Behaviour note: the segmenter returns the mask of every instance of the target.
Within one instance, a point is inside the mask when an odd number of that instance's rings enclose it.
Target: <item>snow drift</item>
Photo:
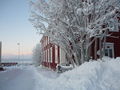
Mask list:
[[[38,73],[37,78],[37,90],[49,90],[47,89],[54,90],[120,90],[120,58],[114,59],[104,58],[104,61],[93,61],[87,62],[81,65],[81,66],[74,69],[70,71],[64,73],[60,75],[57,79],[53,79],[47,78],[43,76]]]

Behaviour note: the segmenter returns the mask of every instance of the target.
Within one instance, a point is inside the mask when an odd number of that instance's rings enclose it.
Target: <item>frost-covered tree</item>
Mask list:
[[[107,35],[107,30],[110,29],[114,29],[119,25],[118,21],[117,16],[119,16],[120,4],[120,0],[38,0],[36,1],[31,1],[31,12],[32,12],[30,20],[33,24],[36,29],[37,27],[38,32],[44,35],[46,35],[50,37],[51,38],[51,42],[57,44],[63,48],[63,49],[67,54],[70,59],[71,63],[78,65],[82,64],[84,61],[88,61],[90,57],[89,54],[89,48],[94,41],[95,41],[97,37],[100,37],[102,39],[106,37]],[[93,37],[95,38],[92,40],[89,39]]]
[[[41,45],[39,44],[37,44],[33,50],[33,64],[34,62],[35,66],[39,66],[42,62],[42,52]]]

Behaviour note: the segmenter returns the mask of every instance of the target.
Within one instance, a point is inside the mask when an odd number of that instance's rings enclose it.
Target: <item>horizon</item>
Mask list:
[[[2,58],[15,58],[16,56],[16,60],[19,53],[18,49],[19,49],[20,46],[20,54],[21,56],[25,56],[26,57],[30,55],[32,56],[32,51],[36,44],[39,43],[41,36],[36,34],[35,28],[32,25],[28,20],[30,16],[30,13],[29,0],[0,0],[0,12],[1,10],[0,19],[0,41],[2,41]],[[17,45],[17,43],[20,43],[20,45]]]

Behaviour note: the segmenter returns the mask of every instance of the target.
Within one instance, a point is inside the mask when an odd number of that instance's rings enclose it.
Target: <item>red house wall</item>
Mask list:
[[[119,52],[120,48],[120,30],[117,32],[110,32],[107,34],[111,35],[107,37],[106,40],[107,43],[114,43],[114,58],[119,57],[120,57],[120,50]],[[99,54],[98,56],[97,53],[98,52],[95,52],[95,41],[94,41],[90,48],[90,57],[91,55],[92,59],[96,59],[99,58]],[[96,51],[100,50],[99,49],[100,47],[99,44],[99,37],[96,41],[97,43],[96,47]],[[94,38],[91,38],[92,41]],[[103,44],[103,39],[102,42]],[[101,45],[102,47],[102,44]]]
[[[109,35],[110,33],[112,37],[109,37],[105,40],[108,42],[114,43],[114,52],[115,58],[118,57],[120,57],[120,50],[119,52],[120,48],[120,29],[119,32],[109,32]]]
[[[59,51],[59,46],[57,46],[58,48],[58,53],[57,51],[58,55],[58,63],[55,63],[55,52],[56,54],[55,49],[55,45],[51,43],[50,42],[49,37],[47,36],[43,36],[42,40],[41,38],[42,49],[43,47],[42,51],[44,51],[42,52],[47,51],[44,55],[45,59],[44,57],[43,60],[42,65],[46,67],[50,68],[54,70],[56,69],[56,67],[60,60],[60,51],[59,53],[60,49]],[[52,53],[51,51],[52,55],[52,62],[49,61],[49,60],[50,54],[48,58],[48,55],[50,51],[50,48],[52,48]],[[45,46],[45,42],[47,42],[46,44]],[[48,51],[49,48],[49,52]],[[46,57],[45,58],[45,56],[46,56]]]

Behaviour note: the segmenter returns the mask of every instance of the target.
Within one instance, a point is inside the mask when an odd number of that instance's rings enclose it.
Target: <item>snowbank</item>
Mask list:
[[[81,65],[81,66],[74,69],[70,71],[66,72],[62,74],[56,79],[52,79],[42,76],[40,73],[36,72],[37,79],[36,90],[120,90],[120,58],[114,59],[104,58],[104,61],[95,61],[87,62]],[[108,59],[110,60],[105,60]]]

